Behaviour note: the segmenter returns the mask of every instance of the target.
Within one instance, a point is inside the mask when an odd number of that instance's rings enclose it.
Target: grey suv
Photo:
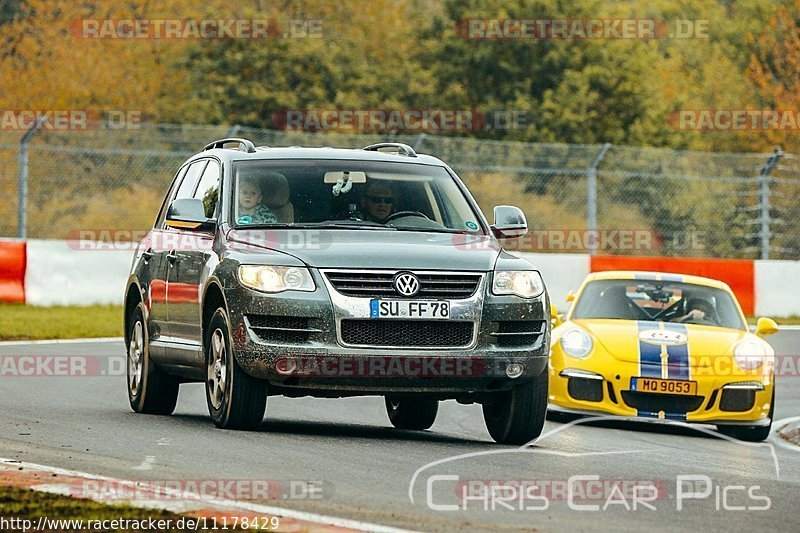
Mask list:
[[[528,231],[523,213],[513,206],[497,206],[490,226],[464,184],[446,164],[400,143],[383,143],[359,149],[256,147],[247,139],[221,139],[187,160],[177,172],[150,233],[137,247],[125,295],[125,339],[128,350],[128,392],[131,408],[139,413],[172,414],[181,382],[204,382],[210,418],[220,428],[251,429],[262,423],[268,395],[332,397],[383,395],[390,423],[400,429],[421,430],[432,427],[441,399],[482,404],[486,427],[495,442],[524,444],[541,434],[547,405],[547,367],[550,338],[550,307],[544,283],[532,263],[504,251],[498,239],[517,238]]]

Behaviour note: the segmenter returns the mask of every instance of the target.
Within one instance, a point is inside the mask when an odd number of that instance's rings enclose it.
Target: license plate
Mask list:
[[[682,395],[696,395],[697,391],[697,382],[693,381],[675,380],[635,377],[631,379],[631,391],[654,393]]]
[[[411,300],[382,300],[374,299],[370,301],[370,318],[384,318],[389,319],[393,318],[404,319],[449,319],[450,315],[450,301],[445,301],[423,300],[419,301]]]

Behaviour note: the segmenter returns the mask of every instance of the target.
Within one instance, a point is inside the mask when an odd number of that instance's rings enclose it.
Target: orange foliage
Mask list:
[[[762,104],[769,109],[780,110],[792,110],[796,113],[800,108],[800,0],[790,0],[779,6],[767,25],[767,30],[760,35],[754,38],[753,52],[747,74],[757,91]],[[754,148],[768,148],[772,146],[780,146],[785,151],[797,152],[800,148],[797,130],[768,130],[760,133],[761,145]]]

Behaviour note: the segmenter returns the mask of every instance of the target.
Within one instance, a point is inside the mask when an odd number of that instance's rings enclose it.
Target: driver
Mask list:
[[[389,184],[378,181],[370,181],[364,189],[361,201],[366,220],[382,223],[395,212],[395,205],[396,197],[393,189]]]
[[[713,321],[714,308],[712,302],[700,297],[692,297],[687,299],[686,308],[689,311],[684,315],[675,319],[674,322],[686,322],[690,321],[697,322],[705,320],[709,320]]]

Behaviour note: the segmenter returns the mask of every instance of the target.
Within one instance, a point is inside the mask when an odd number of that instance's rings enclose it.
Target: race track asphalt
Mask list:
[[[587,530],[800,531],[800,451],[771,440],[757,445],[733,442],[697,429],[625,422],[546,422],[545,435],[532,449],[494,445],[485,429],[479,406],[443,402],[433,429],[421,433],[391,429],[380,397],[329,400],[269,398],[265,420],[257,432],[235,432],[216,429],[208,418],[202,383],[182,386],[176,414],[168,417],[137,415],[130,411],[126,396],[122,342],[89,343],[0,345],[0,356],[29,355],[86,356],[107,374],[90,377],[0,377],[0,457],[15,459],[126,479],[149,480],[269,479],[297,487],[312,481],[322,488],[313,498],[289,498],[271,503],[279,506],[416,530],[433,531],[476,530]],[[506,489],[494,499],[472,499],[463,507],[456,491],[467,483],[479,484],[489,480],[534,480],[551,487],[541,498],[513,502],[514,490]],[[622,480],[629,486],[655,484],[659,493],[654,500],[633,510],[633,495],[591,490],[596,486],[572,476],[595,476],[609,484]],[[800,415],[800,378],[795,374],[777,380],[776,420]],[[784,331],[769,339],[780,355],[798,355],[800,331]],[[592,509],[574,509],[562,491],[569,479],[577,490],[573,504],[599,506]],[[678,476],[697,476],[694,486],[683,482],[681,507],[678,511]],[[705,498],[687,499],[687,492],[710,493]],[[437,505],[457,506],[456,510],[435,509]],[[588,499],[579,499],[583,489],[590,490]],[[609,496],[615,503],[603,508]],[[452,459],[429,467],[431,462]]]

